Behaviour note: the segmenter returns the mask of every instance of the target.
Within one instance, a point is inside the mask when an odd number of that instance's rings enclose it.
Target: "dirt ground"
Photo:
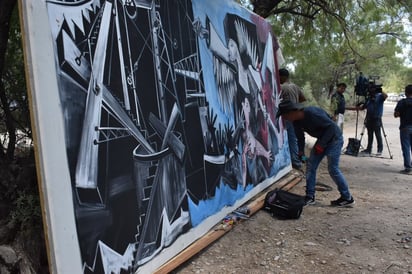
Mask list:
[[[221,238],[193,257],[173,272],[181,274],[188,273],[358,273],[412,273],[412,176],[398,173],[403,167],[403,163],[399,140],[398,119],[393,118],[394,103],[386,103],[383,121],[387,144],[384,137],[384,151],[383,158],[342,155],[340,167],[350,184],[350,188],[356,202],[354,208],[334,208],[329,206],[330,201],[339,197],[336,187],[328,174],[325,159],[321,164],[318,174],[318,182],[331,186],[333,191],[317,191],[316,196],[317,204],[305,207],[299,220],[281,220],[274,218],[266,211],[260,210],[248,219],[237,224]],[[356,116],[354,112],[346,115],[344,132],[345,148],[349,138],[361,137],[364,113],[360,111],[358,127],[356,132]],[[305,193],[305,180],[290,190],[301,195]],[[367,134],[365,130],[361,145],[366,148]],[[314,140],[308,137],[307,142],[310,148]],[[376,140],[374,140],[374,152],[376,152]]]

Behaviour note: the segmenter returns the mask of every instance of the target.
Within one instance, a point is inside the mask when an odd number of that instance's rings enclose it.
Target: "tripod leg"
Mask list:
[[[393,159],[393,156],[390,150],[388,142],[386,133],[384,129],[383,122],[381,125],[382,130],[385,140],[387,147],[389,153],[390,159]]]
[[[361,132],[360,135],[360,142],[361,142],[365,131],[366,127],[364,124]]]
[[[364,148],[362,145],[362,140],[366,127],[366,116],[364,121],[362,130],[360,134],[360,141],[359,139],[360,148],[364,149],[362,148]]]
[[[359,110],[356,110],[356,120],[355,135],[355,139],[357,139],[358,124]],[[358,98],[357,100],[359,100]]]

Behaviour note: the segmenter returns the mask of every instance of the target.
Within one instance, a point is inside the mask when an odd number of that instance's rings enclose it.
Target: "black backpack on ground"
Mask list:
[[[305,204],[305,197],[279,189],[275,189],[268,192],[265,197],[264,205],[264,209],[271,213],[272,215],[281,219],[298,219],[303,211],[303,207]]]
[[[345,153],[347,155],[358,156],[359,151],[360,147],[360,140],[353,138],[349,138],[349,140]]]

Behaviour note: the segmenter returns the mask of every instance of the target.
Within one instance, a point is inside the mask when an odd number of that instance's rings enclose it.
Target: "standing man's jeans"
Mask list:
[[[298,149],[298,153],[299,157],[304,156],[305,154],[305,135],[304,131],[300,128],[296,126],[294,126],[295,134],[297,139]]]
[[[337,186],[340,193],[343,198],[347,200],[351,199],[351,195],[347,181],[342,173],[339,168],[339,161],[343,144],[344,142],[342,136],[339,136],[328,145],[325,149],[324,153],[319,155],[315,154],[314,149],[312,149],[310,155],[309,159],[307,163],[306,178],[306,195],[310,197],[315,197],[316,173],[318,167],[324,156],[327,156],[328,164],[328,170],[329,174]]]
[[[412,148],[412,126],[409,126],[404,128],[400,129],[400,139],[403,156],[405,169],[412,170],[411,156]]]
[[[382,121],[381,123],[381,118],[373,118],[375,119],[370,119],[366,121],[366,126],[368,134],[368,138],[367,151],[370,152],[372,151],[373,139],[373,135],[375,134],[377,142],[377,151],[381,153],[383,149],[383,145],[381,131]]]
[[[285,121],[287,132],[288,137],[289,147],[291,158],[291,160],[293,167],[297,168],[301,168],[302,166],[302,164],[298,154],[298,148],[297,137],[296,137],[294,128],[293,123],[289,121]]]

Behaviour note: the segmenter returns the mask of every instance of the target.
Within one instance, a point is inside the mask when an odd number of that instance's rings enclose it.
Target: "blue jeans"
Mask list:
[[[343,198],[348,200],[352,197],[349,188],[348,184],[345,178],[339,168],[339,161],[343,144],[344,142],[342,136],[338,136],[325,148],[324,153],[320,154],[315,154],[314,149],[311,150],[309,159],[307,163],[306,178],[306,195],[311,197],[315,197],[316,174],[318,167],[324,156],[327,156],[328,164],[328,170],[329,174],[337,186],[340,193]]]
[[[412,126],[409,126],[404,128],[400,129],[400,139],[403,156],[405,169],[412,169],[411,156],[412,146]]]
[[[298,144],[297,139],[294,128],[293,123],[289,121],[285,121],[285,123],[287,131],[289,146],[290,153],[291,157],[291,161],[293,166],[298,168],[302,166],[302,164],[298,154]]]

